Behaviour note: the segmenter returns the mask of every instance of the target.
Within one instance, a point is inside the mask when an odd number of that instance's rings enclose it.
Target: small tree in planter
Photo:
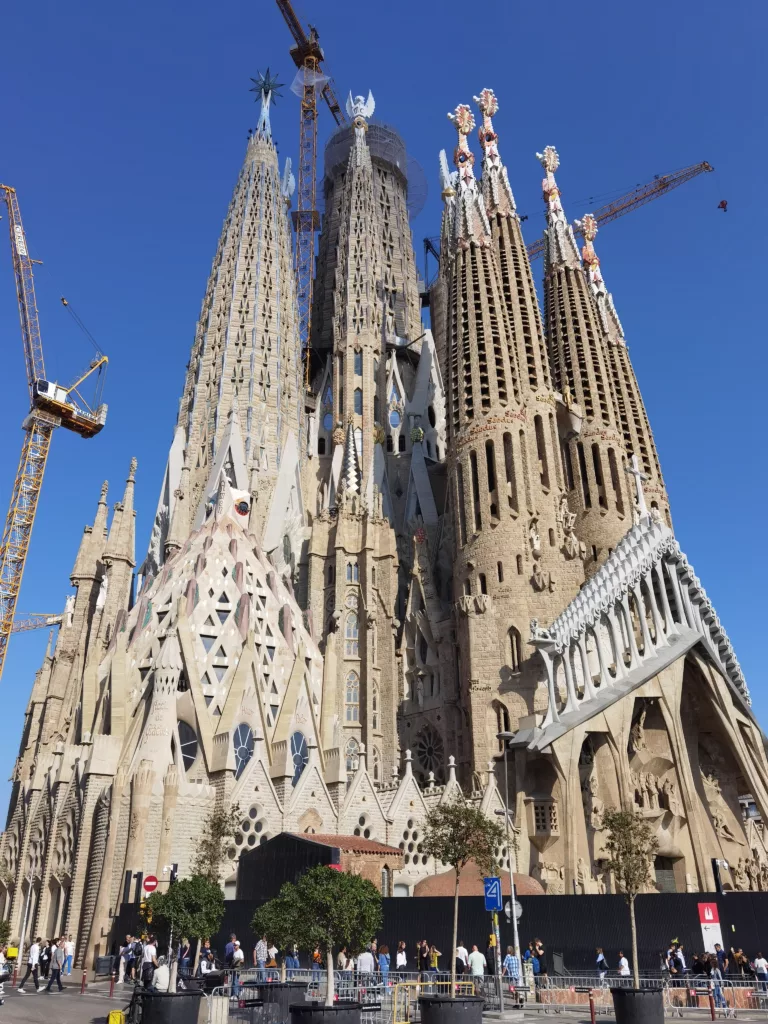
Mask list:
[[[639,813],[609,809],[604,811],[602,821],[605,832],[605,848],[609,858],[605,866],[613,873],[617,888],[624,896],[630,910],[632,955],[634,987],[639,990],[638,956],[635,911],[635,900],[638,894],[649,888],[653,882],[651,865],[659,844],[650,826]]]
[[[334,1006],[334,973],[333,946],[347,945],[351,950],[358,950],[372,938],[382,924],[381,895],[374,885],[366,879],[325,866],[318,866],[305,873],[296,884],[284,883],[277,897],[257,909],[252,921],[253,931],[258,935],[267,935],[282,948],[295,941],[301,949],[314,950],[317,946],[325,956],[327,973],[326,1006]]]
[[[452,802],[434,807],[425,819],[422,849],[426,854],[452,866],[455,872],[455,882],[451,963],[451,996],[455,994],[456,972],[456,960],[455,953],[457,940],[460,872],[473,859],[484,873],[489,874],[496,870],[495,851],[505,840],[504,830],[498,823],[489,819],[480,809],[457,802]]]
[[[217,932],[225,912],[224,896],[218,883],[198,874],[174,883],[164,892],[154,892],[146,901],[144,916],[154,921],[158,920],[169,927],[169,945],[175,934],[198,938],[198,954],[204,940]],[[172,974],[171,991],[175,991],[175,973],[176,957],[169,964]]]

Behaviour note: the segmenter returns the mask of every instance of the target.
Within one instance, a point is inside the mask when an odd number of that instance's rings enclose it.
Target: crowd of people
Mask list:
[[[26,971],[17,990],[21,995],[26,993],[25,986],[31,976],[34,983],[36,992],[40,992],[43,988],[39,981],[48,981],[45,991],[50,993],[55,982],[59,991],[63,990],[61,979],[63,975],[71,975],[74,955],[74,943],[72,935],[43,940],[40,936],[31,943],[27,953]],[[1,955],[5,962],[5,950]]]

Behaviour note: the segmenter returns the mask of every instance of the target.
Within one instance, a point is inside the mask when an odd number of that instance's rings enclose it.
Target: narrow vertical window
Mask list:
[[[502,583],[504,579],[503,564],[500,560],[497,564],[497,573],[498,581]]]
[[[607,501],[604,484],[599,446],[596,443],[592,445],[592,453],[594,473],[596,485],[598,489],[598,502],[600,507],[607,508]]]
[[[550,485],[548,464],[542,416],[538,415],[534,417],[535,434],[539,469],[541,485],[548,489]]]
[[[609,469],[614,495],[615,504],[617,509],[620,514],[624,514],[624,505],[621,488],[621,484],[615,450],[611,447],[608,451]]]
[[[355,351],[354,356],[354,371],[355,375],[362,376],[363,370],[363,356],[361,351]]]
[[[486,575],[480,572],[479,577],[479,585],[481,594],[487,594],[487,586]]]
[[[359,722],[359,697],[360,683],[358,673],[351,671],[347,674],[346,681],[345,718],[347,722]]]
[[[363,407],[363,394],[361,389],[357,388],[354,392],[354,410],[357,415],[362,415]]]
[[[490,440],[486,442],[485,448],[488,486],[489,492],[495,491],[496,487],[495,458],[493,441]]]
[[[571,458],[570,446],[565,442],[561,446],[563,466],[565,474],[566,487],[569,491],[574,489],[574,476]]]
[[[510,665],[514,673],[520,671],[522,659],[522,645],[520,632],[513,626],[509,630],[508,636],[509,640]]]
[[[457,467],[458,505],[458,511],[460,534],[460,543],[465,546],[467,542],[467,534],[466,513],[463,466],[460,462]]]
[[[518,575],[522,575],[523,571],[523,561],[522,556],[518,554],[516,557],[516,570]]]
[[[474,450],[470,452],[470,463],[472,490],[474,513],[474,519],[475,529],[479,530],[482,524],[480,508],[479,480],[477,458],[476,452]]]
[[[585,508],[592,508],[592,502],[589,485],[586,460],[583,444],[580,441],[577,445],[577,449],[579,466],[579,470],[582,482],[583,495]]]
[[[511,509],[518,512],[518,501],[516,477],[515,476],[513,446],[512,435],[506,432],[503,437],[504,456],[508,503]]]

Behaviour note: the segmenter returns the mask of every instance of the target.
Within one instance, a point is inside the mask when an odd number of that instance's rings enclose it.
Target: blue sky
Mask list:
[[[412,227],[420,267],[422,237],[439,233],[438,149],[455,144],[446,113],[488,85],[501,102],[495,125],[529,241],[543,225],[537,150],[554,143],[561,155],[560,185],[566,210],[573,218],[588,210],[587,198],[621,190],[706,158],[717,170],[600,231],[596,246],[622,319],[659,448],[678,538],[715,604],[745,671],[760,721],[768,725],[761,647],[766,561],[766,465],[761,408],[768,383],[764,289],[766,217],[762,181],[767,160],[763,44],[768,23],[765,6],[752,0],[727,6],[707,0],[641,7],[607,2],[530,4],[388,1],[386,5],[302,0],[295,5],[303,21],[317,25],[339,93],[374,91],[378,117],[397,126],[428,176],[430,199]],[[268,65],[290,84],[289,32],[273,2],[136,0],[130,5],[37,3],[11,5],[4,16],[0,88],[5,99],[0,127],[0,179],[17,187],[30,246],[45,265],[36,274],[48,373],[67,378],[87,363],[91,350],[58,302],[65,294],[110,357],[106,396],[110,409],[106,429],[92,442],[59,432],[54,439],[19,605],[22,611],[58,611],[68,592],[68,578],[84,523],[92,521],[101,482],[110,479],[110,504],[120,498],[131,455],[137,455],[138,561],[146,546],[195,324],[220,227],[256,113],[249,78]],[[0,447],[0,508],[6,509],[21,443],[26,388],[7,237],[0,224],[0,334],[3,346],[3,443]],[[0,742],[0,804],[4,804],[30,686],[46,645],[41,631],[13,637],[3,676]],[[296,156],[299,103],[287,87],[272,116],[281,156]],[[330,115],[321,111],[321,143],[331,127]],[[730,201],[727,215],[715,209],[722,197]]]

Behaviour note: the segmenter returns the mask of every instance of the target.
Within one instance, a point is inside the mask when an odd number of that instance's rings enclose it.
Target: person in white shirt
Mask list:
[[[144,945],[143,950],[141,970],[141,977],[144,989],[148,989],[152,988],[155,969],[158,963],[157,958],[157,953],[156,940],[154,935],[150,935]]]
[[[170,971],[164,956],[160,956],[157,962],[158,964],[155,970],[153,978],[153,988],[159,992],[168,992],[170,985]]]
[[[65,942],[64,949],[66,959],[65,962],[65,972],[67,975],[71,975],[72,971],[74,951],[74,944],[72,935],[69,935]]]
[[[463,943],[463,940],[459,940],[459,943],[456,949],[455,958],[457,962],[457,967],[460,962],[462,965],[462,969],[461,973],[466,973],[469,962],[469,955],[467,950]]]
[[[21,994],[25,994],[24,985],[31,974],[35,984],[36,991],[40,992],[39,977],[39,968],[40,948],[41,938],[37,937],[31,945],[29,949],[27,963],[27,971],[17,991]]]
[[[628,960],[624,955],[623,951],[619,951],[618,972],[619,976],[629,976],[630,970]]]
[[[231,962],[232,972],[232,992],[236,997],[239,993],[240,988],[239,977],[239,971],[243,968],[245,957],[239,941],[235,939]]]
[[[210,954],[201,959],[199,966],[200,972],[203,975],[213,971],[215,968],[212,955]]]
[[[395,966],[397,971],[405,972],[407,968],[407,949],[404,941],[400,939],[396,952],[396,961]]]
[[[756,977],[760,983],[760,987],[765,990],[768,979],[768,961],[763,956],[762,952],[758,952],[758,954],[754,961],[754,968]]]
[[[472,977],[481,977],[484,975],[487,963],[485,955],[479,951],[477,945],[472,945],[472,951],[468,956],[468,963]]]
[[[373,955],[370,950],[370,948],[366,948],[363,952],[360,953],[357,959],[357,968],[358,974],[372,974],[375,970],[375,963]]]

